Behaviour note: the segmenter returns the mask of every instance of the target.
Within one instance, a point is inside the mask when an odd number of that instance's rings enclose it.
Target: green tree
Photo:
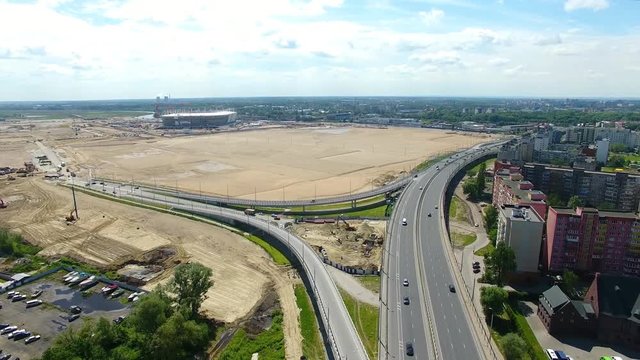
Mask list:
[[[623,153],[627,151],[627,147],[623,144],[621,143],[615,143],[610,145],[609,150],[613,153]]]
[[[163,296],[162,290],[158,290],[150,293],[143,297],[138,305],[132,312],[128,320],[131,325],[139,332],[146,334],[151,334],[155,332],[157,328],[161,326],[172,313],[171,304]]]
[[[624,157],[620,155],[613,155],[609,157],[608,164],[607,164],[609,167],[622,168],[626,166],[626,161]]]
[[[580,207],[584,206],[584,202],[583,201],[579,196],[575,195],[569,199],[567,203],[567,207],[574,209],[578,207]]]
[[[517,266],[515,254],[512,248],[502,241],[494,249],[485,255],[485,265],[486,269],[485,272],[489,280],[493,281],[497,286],[503,286],[507,273],[511,271],[515,271]]]
[[[463,184],[463,193],[473,199],[477,198],[477,188],[475,180],[471,178],[468,178]]]
[[[579,278],[575,273],[569,270],[565,270],[563,274],[563,281],[562,285],[563,289],[569,296],[569,297],[573,297],[573,294],[575,294],[576,288],[578,284],[580,279]]]
[[[510,360],[514,360],[529,359],[527,352],[528,347],[525,341],[518,335],[514,333],[508,333],[500,339],[500,342],[505,355],[505,359]]]
[[[485,286],[481,288],[480,300],[484,311],[488,316],[492,310],[496,315],[501,313],[508,298],[508,294],[507,291],[499,287],[491,286]]]
[[[153,358],[162,360],[181,359],[188,359],[190,354],[194,353],[205,346],[208,340],[208,330],[206,324],[199,324],[192,320],[188,320],[179,312],[175,312],[168,320],[157,329],[153,338],[152,345],[154,355]]]
[[[196,262],[186,264],[182,264],[176,267],[173,280],[169,284],[170,291],[176,295],[177,303],[189,310],[192,317],[196,315],[202,302],[204,301],[206,293],[213,284],[211,279],[212,271],[208,268],[201,264]]]
[[[476,193],[479,197],[480,196],[484,193],[486,184],[485,177],[486,165],[483,161],[479,166],[479,168],[478,172],[476,176],[476,189],[477,187]]]
[[[563,204],[563,202],[560,196],[561,195],[559,195],[555,193],[550,193],[548,197],[547,198],[547,203],[552,207],[561,207]]]
[[[497,209],[493,206],[487,206],[484,211],[484,220],[485,228],[486,228],[488,232],[490,229],[494,229],[497,228],[498,213]]]

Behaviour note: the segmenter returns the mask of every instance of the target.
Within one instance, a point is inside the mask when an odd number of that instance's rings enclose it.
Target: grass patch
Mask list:
[[[419,172],[424,170],[436,163],[439,162],[455,153],[456,152],[449,152],[442,155],[440,155],[430,159],[428,159],[416,166],[415,171]]]
[[[261,238],[254,235],[244,236],[249,240],[263,248],[272,258],[276,264],[281,265],[290,265],[289,261],[279,250],[272,246],[266,241]]]
[[[336,210],[336,212],[347,212],[353,209],[350,202],[340,202],[342,203],[323,204],[303,206],[299,206],[285,207],[292,212],[308,212],[319,211]],[[362,199],[356,201],[356,207],[364,206],[384,201],[386,198],[385,194],[382,194],[371,197]],[[280,207],[257,207],[253,208],[258,212],[271,213],[276,213],[278,214],[283,213],[284,208]],[[228,207],[235,209],[243,211],[248,206],[240,206],[234,205]]]
[[[484,257],[485,255],[494,249],[494,246],[490,243],[485,246],[479,249],[474,252],[475,255]]]
[[[465,247],[473,243],[476,239],[476,235],[474,234],[463,234],[452,231],[451,234],[451,239],[453,246],[461,248]]]
[[[449,206],[449,219],[454,220],[465,223],[470,224],[468,217],[468,210],[466,205],[463,200],[458,197],[454,195],[451,199]]]
[[[380,293],[381,284],[381,280],[380,276],[372,275],[367,275],[363,276],[356,276],[355,278],[366,288],[376,293]]]
[[[300,321],[301,331],[303,339],[302,343],[303,353],[309,360],[323,360],[325,357],[325,353],[321,337],[320,336],[317,320],[310,300],[303,285],[297,284],[294,289],[297,307],[300,309]]]
[[[612,173],[624,171],[628,171],[628,169],[626,168],[607,167],[602,167],[601,170],[603,172],[608,172]]]
[[[377,340],[379,315],[379,311],[377,307],[362,303],[356,300],[345,291],[341,289],[339,289],[346,307],[368,354],[370,359],[377,359],[378,347]]]
[[[220,360],[242,360],[251,359],[252,353],[259,353],[260,360],[277,360],[285,358],[284,333],[282,327],[282,313],[277,312],[273,315],[271,327],[255,336],[248,335],[243,328],[237,331],[223,352],[219,357]]]

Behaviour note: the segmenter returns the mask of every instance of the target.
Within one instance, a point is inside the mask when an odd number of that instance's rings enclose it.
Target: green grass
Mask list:
[[[380,293],[381,284],[381,280],[380,276],[374,275],[366,275],[362,276],[356,276],[355,278],[366,288],[376,293]]]
[[[370,359],[377,359],[378,347],[377,337],[378,333],[379,310],[377,307],[362,303],[356,300],[345,291],[343,289],[339,289],[345,305],[368,354]]]
[[[300,326],[303,339],[302,344],[303,354],[310,360],[322,360],[325,358],[325,354],[322,340],[320,336],[317,320],[310,300],[303,285],[297,284],[294,289],[297,305],[300,310]]]
[[[279,250],[272,246],[266,241],[254,235],[244,236],[249,240],[263,248],[272,258],[276,264],[281,265],[290,265],[289,261]]]
[[[292,212],[304,212],[323,211],[329,211],[334,210],[338,213],[350,212],[352,209],[351,202],[342,202],[344,203],[339,203],[315,205],[305,206],[304,208],[301,206],[286,207]],[[356,203],[356,207],[360,207],[380,202],[385,200],[385,195],[384,194],[359,200]],[[272,213],[283,213],[284,208],[278,207],[256,207],[254,208],[257,212]],[[230,206],[230,208],[241,210],[246,209],[246,206]]]
[[[465,203],[458,197],[454,195],[451,199],[449,207],[449,219],[470,224],[468,219],[467,208]]]
[[[602,167],[601,170],[603,172],[608,172],[612,173],[619,172],[615,169],[623,169],[623,171],[627,171],[629,169],[625,168],[607,167]]]
[[[507,312],[513,321],[518,333],[529,346],[534,359],[539,360],[543,360],[548,359],[544,351],[537,340],[527,321],[525,317],[519,310],[516,303],[507,306],[506,309]]]
[[[451,234],[451,240],[454,247],[458,247],[460,248],[465,247],[473,243],[476,239],[476,235],[474,234],[463,234],[452,231]]]
[[[449,152],[444,154],[443,154],[430,159],[428,159],[416,166],[414,170],[419,172],[428,168],[434,164],[450,156],[456,152]]]
[[[474,254],[478,256],[483,256],[494,249],[494,246],[490,243],[485,246],[475,251]]]
[[[255,336],[248,335],[243,328],[237,331],[225,349],[219,357],[220,360],[243,360],[250,359],[253,353],[259,353],[260,360],[279,360],[285,358],[285,354],[284,333],[282,327],[282,314],[278,312],[273,315],[271,327]]]

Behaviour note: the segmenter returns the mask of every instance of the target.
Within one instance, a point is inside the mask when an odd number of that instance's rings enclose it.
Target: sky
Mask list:
[[[167,95],[175,98],[200,97],[298,96],[425,96],[640,97],[640,0],[186,0],[174,1],[152,0],[0,0],[0,101],[41,100],[139,99]]]

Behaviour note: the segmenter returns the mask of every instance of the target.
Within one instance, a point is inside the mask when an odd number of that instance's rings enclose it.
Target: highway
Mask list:
[[[302,266],[300,271],[304,271],[312,287],[306,290],[311,294],[315,294],[321,314],[319,321],[323,323],[328,334],[325,341],[331,345],[334,359],[364,360],[368,357],[336,286],[320,258],[306,242],[291,234],[287,230],[280,228],[276,224],[260,218],[246,215],[242,212],[225,208],[207,205],[198,202],[175,198],[168,195],[159,195],[141,188],[137,189],[115,183],[105,182],[104,186],[98,183],[87,187],[96,191],[113,196],[130,199],[147,204],[162,205],[167,205],[174,209],[215,218],[231,224],[238,223],[244,223],[271,234],[290,250]]]
[[[444,160],[437,164],[439,171],[433,166],[410,183],[400,197],[390,220],[386,250],[384,254],[381,304],[380,349],[380,359],[399,359],[412,358],[407,353],[407,343],[411,343],[414,351],[413,359],[485,359],[484,354],[478,343],[459,292],[453,266],[450,262],[445,242],[448,238],[444,222],[443,197],[451,177],[465,164],[480,156],[484,156],[496,149],[488,146],[473,148],[454,156],[448,164]],[[456,292],[451,292],[448,285],[454,285]],[[408,279],[408,286],[403,285],[404,279]],[[409,297],[409,304],[405,304],[405,297]]]

